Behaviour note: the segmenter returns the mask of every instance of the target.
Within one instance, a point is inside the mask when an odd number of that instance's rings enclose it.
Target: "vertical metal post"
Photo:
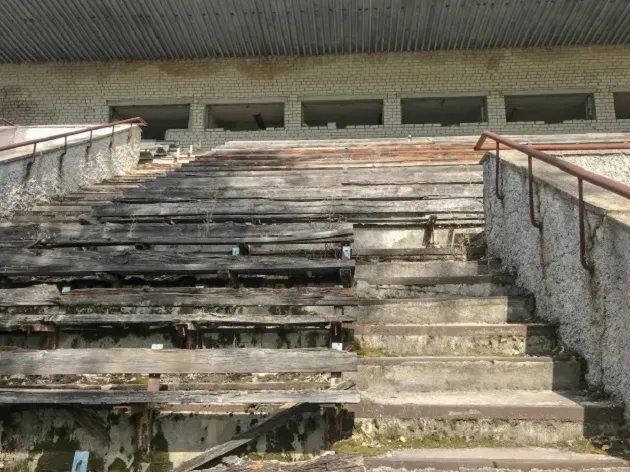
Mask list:
[[[532,156],[528,154],[528,175],[529,197],[529,205],[530,221],[532,225],[538,229],[541,229],[542,225],[541,223],[536,222],[535,218],[534,207],[533,182],[532,160]]]
[[[503,200],[504,197],[500,190],[499,186],[501,178],[501,174],[500,169],[501,171],[500,150],[500,145],[499,141],[496,141],[496,155],[495,178],[495,194],[499,200]]]
[[[580,260],[582,267],[588,271],[592,271],[592,266],[587,262],[586,255],[585,216],[585,212],[583,196],[583,180],[580,178],[578,178],[578,186],[579,208],[579,224],[580,246]]]

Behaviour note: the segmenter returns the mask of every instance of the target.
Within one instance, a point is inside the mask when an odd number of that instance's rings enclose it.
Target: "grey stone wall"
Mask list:
[[[22,211],[35,204],[42,203],[100,181],[123,173],[137,163],[139,155],[140,130],[135,126],[130,132],[128,126],[121,126],[114,135],[111,148],[111,128],[95,131],[92,146],[88,147],[89,141],[87,133],[71,139],[64,154],[63,140],[41,144],[40,150],[33,156],[31,146],[0,153],[0,198],[2,202],[0,209],[0,220],[7,219],[17,212]]]
[[[514,152],[502,152],[501,183],[504,199],[499,201],[495,192],[495,173],[496,157],[488,153],[484,165],[484,201],[486,216],[486,230],[489,254],[501,258],[503,267],[516,274],[517,285],[535,295],[538,316],[558,325],[560,335],[567,349],[583,356],[588,365],[587,380],[591,386],[601,388],[630,406],[630,293],[630,201],[589,185],[585,185],[585,200],[587,204],[587,243],[588,259],[593,268],[591,273],[580,265],[577,190],[577,179],[538,161],[534,162],[535,186],[535,213],[537,221],[542,222],[542,231],[530,225],[526,174],[528,162],[522,154]]]

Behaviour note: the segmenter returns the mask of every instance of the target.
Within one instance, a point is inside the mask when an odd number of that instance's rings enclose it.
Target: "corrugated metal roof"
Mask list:
[[[504,48],[508,47],[625,44],[630,43],[630,0],[0,0],[0,62],[109,60],[249,56],[310,55],[334,53]]]

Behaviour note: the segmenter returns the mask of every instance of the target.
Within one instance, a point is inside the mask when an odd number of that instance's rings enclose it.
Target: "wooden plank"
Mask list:
[[[206,464],[231,452],[238,448],[251,442],[258,437],[271,431],[285,422],[292,417],[308,408],[308,404],[304,403],[289,402],[284,404],[274,413],[248,430],[236,436],[226,443],[215,446],[209,449],[198,456],[187,461],[172,470],[171,472],[188,472]],[[347,381],[340,384],[333,386],[330,390],[344,391],[354,387],[354,381]]]
[[[62,349],[38,351],[26,350],[0,351],[0,375],[47,375],[120,374],[158,373],[165,374],[200,373],[249,373],[262,372],[269,373],[292,372],[345,372],[358,370],[356,354],[328,349],[202,349],[198,350],[170,349],[164,350],[111,348],[109,349]]]
[[[133,189],[114,199],[114,201],[122,203],[150,203],[224,199],[260,199],[284,201],[305,201],[335,199],[366,200],[381,200],[392,201],[405,199],[436,198],[442,197],[457,198],[473,197],[482,198],[483,188],[481,182],[472,184],[427,184],[405,185],[383,185],[371,187],[359,185],[344,185],[325,187],[292,187],[286,188],[268,187],[223,188],[201,187],[192,187],[184,189],[177,187],[154,187]]]
[[[332,322],[338,322],[347,323],[356,321],[356,317],[339,313],[304,310],[295,314],[284,313],[280,310],[275,314],[270,312],[270,307],[259,308],[252,307],[248,310],[239,309],[239,313],[227,313],[216,311],[200,311],[191,314],[165,313],[154,310],[140,310],[133,312],[117,312],[113,310],[103,311],[96,310],[90,311],[83,309],[79,312],[61,313],[22,313],[18,311],[10,313],[0,313],[0,329],[11,330],[18,329],[26,325],[31,325],[40,323],[53,324],[58,327],[104,326],[140,324],[155,326],[161,325],[172,326],[177,323],[196,323],[201,328],[208,325],[275,326],[309,326],[326,325]]]
[[[58,404],[105,405],[124,405],[148,403],[175,404],[276,404],[291,402],[297,402],[317,404],[336,403],[359,403],[360,395],[358,391],[337,391],[325,390],[303,391],[299,390],[287,391],[231,391],[219,392],[197,391],[160,391],[156,392],[144,391],[47,389],[0,388],[0,404]]]
[[[246,307],[267,306],[280,307],[303,306],[352,306],[360,303],[353,289],[309,287],[281,289],[265,288],[250,289],[212,288],[198,288],[190,287],[172,288],[168,287],[158,288],[150,287],[148,288],[103,288],[77,289],[62,295],[59,304],[66,307],[98,306],[117,307],[131,307],[135,306],[148,307],[210,307]]]
[[[267,244],[297,242],[341,240],[352,240],[353,227],[351,223],[337,223],[266,225],[228,224],[181,224],[177,225],[161,224],[121,224],[109,223],[97,225],[86,225],[67,223],[43,223],[27,224],[1,223],[0,228],[0,247],[24,247],[36,245],[44,247],[91,246],[150,244],[208,245],[213,244]]]
[[[200,216],[210,220],[219,215],[246,215],[252,218],[258,218],[264,215],[301,215],[309,217],[330,217],[334,215],[366,215],[383,214],[388,215],[425,213],[438,214],[455,212],[460,213],[483,212],[483,204],[481,199],[466,198],[462,199],[404,200],[395,202],[363,200],[330,200],[314,201],[307,203],[254,199],[232,200],[219,200],[211,203],[193,202],[147,204],[115,204],[94,208],[93,215],[100,218],[115,217],[141,217]]]
[[[235,274],[292,274],[308,272],[316,274],[335,273],[342,268],[354,268],[354,261],[335,259],[316,259],[283,257],[247,256],[238,257],[207,254],[173,254],[158,252],[129,250],[121,252],[107,252],[52,249],[44,251],[40,254],[34,251],[17,249],[0,251],[0,276],[78,276],[102,273],[114,273],[124,275],[151,274],[214,274],[222,272],[229,272]]]
[[[0,307],[9,306],[25,306],[52,305],[59,301],[60,295],[58,288],[54,285],[44,284],[29,287],[5,289],[0,289]]]

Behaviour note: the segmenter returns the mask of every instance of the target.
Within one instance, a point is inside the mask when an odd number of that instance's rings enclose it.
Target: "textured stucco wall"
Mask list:
[[[53,198],[72,192],[80,188],[123,173],[137,163],[139,156],[140,131],[137,127],[131,130],[131,140],[128,126],[122,127],[115,132],[113,144],[110,150],[111,128],[95,132],[92,146],[88,149],[88,135],[80,135],[69,141],[66,153],[64,155],[63,140],[42,144],[35,156],[31,155],[32,147],[24,148],[0,153],[0,196],[2,203],[0,207],[0,220],[10,218],[15,212],[24,210],[35,204],[49,201]]]
[[[630,186],[630,151],[612,153],[609,151],[591,151],[583,152],[564,152],[559,156],[564,159],[585,169],[607,177],[624,183]]]
[[[568,348],[584,357],[588,365],[587,380],[592,386],[600,387],[630,406],[630,326],[628,317],[630,274],[630,201],[589,185],[585,185],[588,218],[587,235],[588,259],[594,267],[591,273],[582,268],[579,257],[579,235],[576,179],[538,161],[534,163],[535,184],[535,212],[537,221],[542,221],[542,232],[533,227],[529,220],[528,191],[526,176],[527,160],[522,154],[504,151],[501,155],[503,161],[501,182],[504,196],[502,202],[495,195],[495,158],[490,154],[484,165],[484,201],[486,216],[486,233],[490,255],[501,258],[503,267],[517,274],[516,284],[535,295],[538,316],[558,325],[561,338]]]
[[[152,101],[184,99],[191,104],[190,130],[170,131],[166,137],[179,141],[182,146],[192,144],[208,149],[229,140],[338,138],[476,135],[485,127],[505,134],[590,132],[595,131],[627,131],[630,120],[615,120],[612,91],[630,89],[630,56],[628,46],[548,49],[539,48],[506,50],[336,55],[311,57],[233,58],[188,61],[81,63],[13,64],[0,65],[0,114],[20,124],[102,122],[108,119],[107,100]],[[552,92],[577,90],[594,92],[597,120],[548,125],[541,123],[506,123],[503,94],[511,92]],[[458,92],[481,93],[488,96],[488,122],[446,127],[435,125],[401,125],[400,98],[412,94],[450,94]],[[301,127],[301,100],[315,97],[355,97],[382,98],[384,102],[383,126],[336,130]],[[205,104],[214,100],[258,100],[266,97],[285,102],[285,128],[271,131],[228,132],[203,129]]]

